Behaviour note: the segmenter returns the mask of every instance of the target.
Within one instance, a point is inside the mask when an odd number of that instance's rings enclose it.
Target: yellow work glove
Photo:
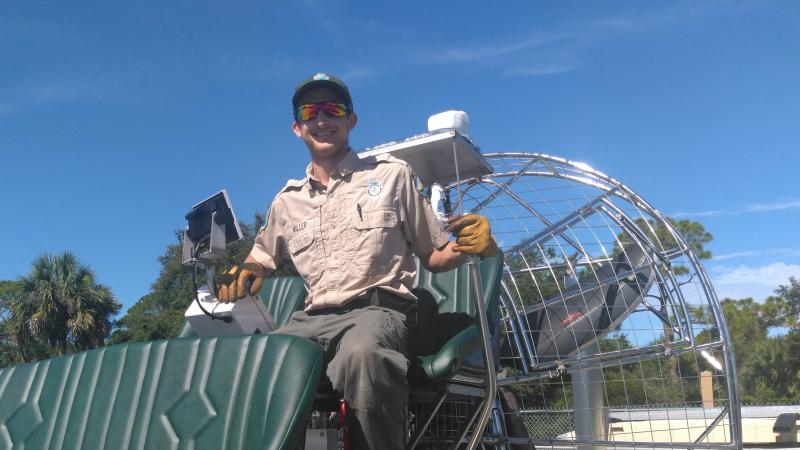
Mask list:
[[[256,295],[260,289],[267,274],[266,269],[257,263],[243,263],[230,269],[219,278],[219,283],[217,288],[218,300],[223,303],[233,302],[246,296],[247,286],[248,282],[251,281],[250,290],[250,295]]]
[[[489,223],[487,217],[471,213],[461,216],[451,217],[448,221],[449,224],[448,229],[456,238],[456,245],[453,249],[462,253],[473,255],[479,255],[483,257],[490,256],[495,256],[498,252],[498,247],[496,242],[492,235]]]

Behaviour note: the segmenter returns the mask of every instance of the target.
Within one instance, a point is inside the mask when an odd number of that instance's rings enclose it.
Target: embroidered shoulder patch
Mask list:
[[[373,197],[377,197],[382,191],[383,184],[382,181],[376,178],[372,178],[368,180],[367,188],[367,192],[369,196]]]

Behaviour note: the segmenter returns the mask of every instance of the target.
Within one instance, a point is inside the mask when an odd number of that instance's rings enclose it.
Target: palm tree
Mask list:
[[[51,345],[59,355],[65,354],[70,343],[76,351],[102,346],[111,328],[111,319],[121,307],[108,288],[96,282],[94,273],[88,266],[83,264],[68,250],[59,256],[42,255],[34,261],[31,271],[18,279],[17,293],[9,303],[10,314],[9,319],[11,331],[21,350],[26,343],[41,342]]]

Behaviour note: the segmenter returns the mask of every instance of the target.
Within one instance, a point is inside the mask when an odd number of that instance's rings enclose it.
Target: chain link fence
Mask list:
[[[519,414],[529,437],[533,439],[552,439],[573,432],[576,428],[574,411],[570,409],[534,409],[529,410],[521,410]],[[700,405],[682,404],[677,405],[669,404],[638,406],[629,405],[623,408],[609,408],[612,423],[616,416],[620,421],[633,416],[637,420],[646,420],[635,416],[644,412],[648,414],[649,418],[654,420],[657,414],[659,419],[674,416],[674,411],[682,411],[677,420],[706,419],[713,416],[717,413],[704,410]],[[744,421],[743,426],[746,435],[749,427],[753,428],[758,419],[773,420],[782,413],[795,413],[800,414],[800,405],[794,404],[761,402],[757,404],[746,403],[741,406],[741,413]],[[771,432],[771,421],[768,428]],[[751,418],[754,422],[747,422]]]
[[[534,410],[520,410],[520,416],[530,437],[536,439],[548,439],[557,437],[574,431],[576,426],[574,413],[573,409],[536,409]],[[608,412],[624,417],[638,411],[667,411],[671,410],[690,411],[703,411],[700,402],[696,404],[671,404],[631,405],[624,407],[610,407]]]
[[[575,423],[574,412],[571,410],[524,410],[519,412],[523,423],[530,437],[536,439],[543,439],[554,438],[558,436],[569,432],[575,430]]]

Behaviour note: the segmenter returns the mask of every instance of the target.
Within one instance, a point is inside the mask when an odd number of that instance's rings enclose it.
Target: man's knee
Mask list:
[[[340,376],[345,377],[348,382],[365,383],[372,385],[380,385],[395,384],[404,382],[408,364],[407,360],[404,355],[396,351],[385,348],[370,342],[359,342],[340,348],[336,357],[339,361],[333,365],[338,367]]]
[[[386,349],[383,348],[372,342],[356,342],[348,346],[349,347],[343,352],[343,356],[346,361],[346,365],[350,367],[360,367],[362,366],[369,367],[385,358],[386,358]],[[340,353],[343,351],[340,348]]]

